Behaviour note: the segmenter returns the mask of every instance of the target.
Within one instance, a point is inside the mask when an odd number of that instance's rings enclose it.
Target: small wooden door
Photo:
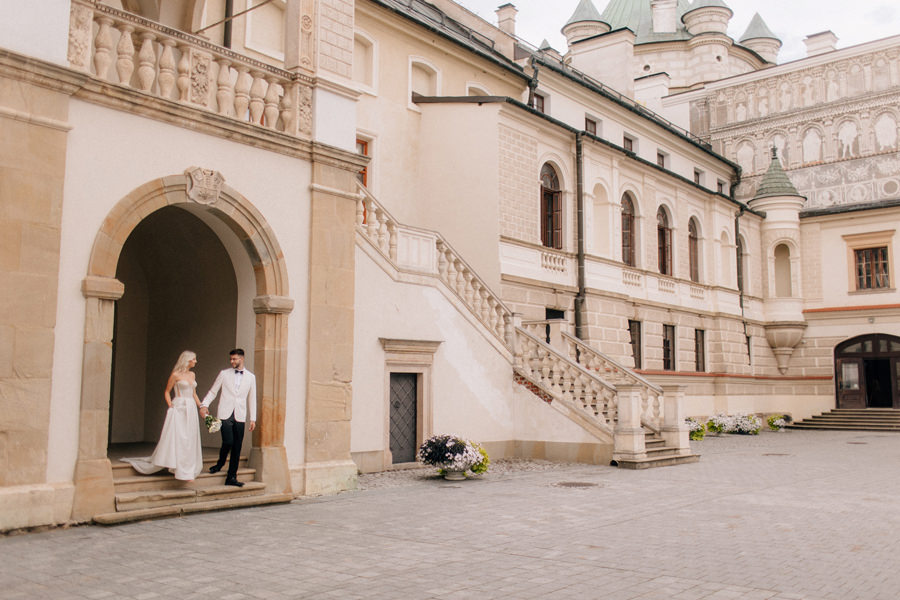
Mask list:
[[[837,408],[866,408],[865,380],[863,370],[862,359],[853,358],[851,359],[838,359],[837,364]]]
[[[417,407],[417,373],[390,373],[390,450],[392,457],[392,463],[404,463],[416,461],[418,420]]]

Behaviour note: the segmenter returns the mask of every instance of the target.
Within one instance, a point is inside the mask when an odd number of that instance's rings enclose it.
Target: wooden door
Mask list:
[[[866,408],[865,382],[862,359],[856,358],[849,358],[836,360],[837,402],[838,408]]]

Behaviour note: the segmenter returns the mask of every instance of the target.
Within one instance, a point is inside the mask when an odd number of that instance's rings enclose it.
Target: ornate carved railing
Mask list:
[[[577,363],[589,371],[596,373],[599,378],[609,382],[613,385],[626,384],[639,386],[642,398],[642,425],[658,432],[664,418],[663,389],[625,366],[566,332],[562,331],[561,336],[566,348],[566,353],[569,359]]]
[[[448,288],[452,290],[478,320],[500,340],[507,348],[511,348],[513,331],[512,313],[499,298],[438,232],[428,232],[399,224],[365,187],[360,184],[356,216],[357,230],[397,267],[430,273],[438,277]],[[419,257],[431,255],[432,250],[436,260],[429,265],[427,260],[411,260],[397,249],[415,247]]]
[[[525,382],[540,391],[540,395],[545,399],[559,400],[569,407],[574,408],[612,438],[617,414],[617,395],[614,387],[541,340],[521,328],[516,328],[516,340],[515,371]]]
[[[311,137],[312,109],[312,88],[308,77],[277,68],[215,45],[206,40],[91,0],[72,0],[70,20],[68,59],[71,67],[86,72],[103,81],[139,91],[150,96],[206,110],[228,118],[304,138]]]

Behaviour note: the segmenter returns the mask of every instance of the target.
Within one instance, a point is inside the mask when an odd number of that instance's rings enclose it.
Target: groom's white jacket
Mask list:
[[[256,422],[256,382],[254,374],[245,368],[239,389],[235,390],[235,371],[232,367],[221,371],[209,391],[203,399],[202,405],[208,408],[221,389],[221,393],[217,411],[217,418],[225,421],[233,412],[236,422],[246,422],[249,411],[249,421]]]

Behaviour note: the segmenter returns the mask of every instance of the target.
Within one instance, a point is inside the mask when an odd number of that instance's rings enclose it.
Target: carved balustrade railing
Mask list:
[[[438,277],[449,289],[453,291],[475,317],[508,348],[512,347],[513,326],[512,313],[500,299],[438,232],[424,232],[418,229],[401,225],[375,198],[366,187],[360,184],[356,215],[357,230],[398,267],[428,272]],[[435,262],[429,269],[425,264],[404,265],[404,257],[398,252],[403,236],[414,238],[420,249],[423,242],[433,239]]]
[[[641,388],[642,404],[642,424],[651,429],[658,432],[664,419],[663,389],[627,367],[566,332],[561,332],[561,337],[566,349],[566,353],[569,359],[577,363],[589,371],[596,373],[599,378],[614,385],[623,384],[637,385]]]
[[[560,400],[568,406],[574,408],[612,436],[617,416],[617,393],[614,387],[538,338],[521,328],[517,328],[515,368],[517,374],[553,399]]]
[[[92,0],[71,0],[68,58],[71,67],[85,72],[105,82],[136,90],[150,96],[206,110],[228,118],[299,137],[309,138],[311,134],[312,112],[312,89],[307,76],[277,68],[216,45],[207,40]]]

